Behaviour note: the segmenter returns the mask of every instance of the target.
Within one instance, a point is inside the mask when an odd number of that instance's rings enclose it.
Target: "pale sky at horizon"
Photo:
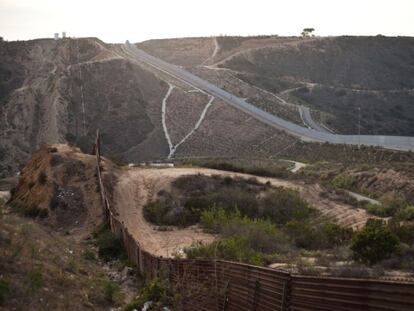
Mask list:
[[[56,32],[66,31],[69,36],[79,37],[94,36],[108,42],[123,42],[128,39],[133,42],[143,41],[149,39],[178,37],[228,35],[257,35],[261,34],[298,35],[304,27],[312,27],[316,29],[316,34],[323,36],[348,35],[361,35],[414,36],[414,0],[353,0],[343,1],[315,0],[311,1],[297,0],[282,1],[268,0],[210,0],[197,3],[193,0],[152,0],[144,1],[122,0],[115,1],[81,0],[64,1],[60,0],[0,0],[0,35],[7,40],[23,40],[50,37]]]

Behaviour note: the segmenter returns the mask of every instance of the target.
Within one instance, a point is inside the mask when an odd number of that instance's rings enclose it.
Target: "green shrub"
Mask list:
[[[381,197],[382,205],[375,204],[371,203],[367,203],[364,207],[367,211],[369,213],[376,216],[381,217],[391,217],[395,215],[401,220],[414,220],[414,206],[409,206],[407,202],[402,198],[397,196],[391,195],[385,195]]]
[[[410,245],[414,244],[414,223],[402,222],[398,219],[391,219],[388,224],[388,226],[392,233],[393,233],[398,237],[400,241],[409,245]]]
[[[184,250],[188,258],[193,259],[197,258],[210,259],[218,258],[226,260],[241,262],[257,265],[263,265],[264,261],[263,254],[259,252],[254,251],[251,247],[250,242],[247,237],[239,236],[214,242],[208,245],[196,244]]]
[[[317,212],[312,208],[302,199],[297,191],[283,188],[275,188],[277,189],[272,189],[265,193],[264,197],[260,199],[259,212],[255,217],[259,217],[268,218],[276,224],[283,225],[292,220],[303,220],[308,219]]]
[[[117,284],[110,281],[104,281],[102,284],[102,288],[104,295],[105,298],[108,302],[113,303],[116,301],[116,297],[120,291],[120,289],[118,285]]]
[[[203,228],[212,233],[220,233],[220,232],[222,228],[223,224],[227,223],[228,217],[225,210],[222,208],[214,208],[210,210],[206,210],[201,213],[200,224],[201,224]]]
[[[139,298],[135,299],[126,306],[122,311],[131,311],[135,309],[141,310],[145,302],[152,301],[154,304],[167,303],[169,298],[168,295],[168,281],[164,279],[160,278],[156,278],[148,282],[147,282],[141,291]]]
[[[95,231],[94,235],[96,239],[96,244],[98,248],[98,256],[104,260],[109,261],[113,259],[125,258],[125,252],[123,248],[122,241],[121,239],[111,232],[109,228],[105,225],[100,227]]]
[[[369,202],[364,206],[364,210],[365,208],[369,214],[380,217],[388,217],[392,216],[395,212],[392,208],[388,208],[388,207],[384,205],[380,205]]]
[[[398,237],[390,231],[391,230],[381,222],[376,221],[372,221],[367,223],[364,229],[357,233],[352,240],[351,251],[352,249],[354,260],[369,264],[371,265],[388,258],[395,252],[399,243]]]
[[[157,201],[147,204],[144,208],[144,215],[147,220],[158,225],[169,225],[188,226],[199,222],[203,211],[209,210],[214,206],[224,209],[228,213],[239,211],[242,216],[246,216],[252,219],[259,218],[270,219],[274,224],[282,225],[293,219],[301,220],[308,219],[313,215],[316,214],[316,210],[312,208],[302,199],[297,191],[283,188],[270,188],[257,182],[257,180],[240,180],[236,178],[208,177],[190,176],[192,177],[181,178],[174,182],[174,186],[182,191],[185,195],[184,199],[174,201],[170,193],[162,193]]]
[[[352,236],[352,229],[342,227],[336,224],[311,221],[302,221],[294,220],[289,222],[288,222],[284,228],[285,232],[291,237],[296,247],[314,250],[328,248],[332,248],[343,244],[349,241]]]
[[[402,208],[396,213],[396,217],[400,220],[410,221],[414,221],[414,206],[406,206]]]
[[[334,223],[323,223],[322,226],[322,230],[324,234],[327,241],[328,247],[331,247],[340,246],[347,242],[351,240],[353,235],[353,231],[352,228],[346,228]]]
[[[144,216],[148,221],[153,223],[157,225],[161,225],[164,224],[164,217],[168,210],[168,206],[163,202],[157,201],[153,202],[151,202],[145,205],[143,210],[144,214]]]
[[[332,184],[335,188],[338,188],[350,190],[355,190],[355,189],[357,185],[357,181],[355,177],[354,176],[346,175],[338,175],[333,179]]]
[[[0,279],[0,305],[4,304],[10,292],[9,285],[7,281],[3,279]]]

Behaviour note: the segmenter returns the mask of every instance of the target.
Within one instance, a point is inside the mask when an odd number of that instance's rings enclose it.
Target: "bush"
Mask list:
[[[355,235],[352,241],[351,249],[353,253],[353,259],[371,265],[388,258],[395,252],[399,243],[398,237],[389,230],[382,222],[376,221],[372,221],[367,223],[364,229]]]
[[[357,181],[354,176],[346,175],[338,175],[333,179],[332,184],[335,188],[340,188],[350,190],[355,190],[355,189],[357,185]]]
[[[0,305],[4,304],[10,292],[9,285],[7,281],[3,279],[0,279]]]
[[[125,252],[122,244],[122,240],[112,233],[108,227],[105,225],[98,228],[94,235],[96,239],[96,244],[98,248],[98,256],[104,260],[109,261],[113,259],[125,258]]]
[[[168,206],[164,203],[159,201],[154,201],[156,202],[151,202],[145,205],[143,210],[144,214],[144,216],[148,221],[153,223],[157,225],[161,225],[164,224],[164,217],[168,210]]]
[[[295,220],[292,220],[286,224],[284,229],[286,233],[290,236],[294,243],[295,247],[315,250],[316,249],[325,248],[327,244],[327,240],[318,226],[312,223]]]
[[[364,207],[367,211],[369,213],[376,216],[381,217],[391,217],[395,215],[401,220],[414,220],[414,206],[409,206],[407,202],[402,198],[397,196],[391,195],[385,195],[381,197],[382,205],[375,204],[371,203],[367,203]]]
[[[298,192],[293,190],[281,188],[276,188],[268,191],[260,201],[259,206],[259,213],[254,217],[261,217],[268,218],[276,224],[283,225],[292,220],[302,220],[309,219],[316,211],[308,205],[308,203],[302,200]]]
[[[364,206],[364,210],[365,208],[369,214],[380,217],[388,217],[392,216],[395,212],[395,210],[384,205],[380,205],[369,202]]]
[[[293,220],[286,224],[284,229],[294,242],[297,247],[313,250],[328,248],[331,248],[345,244],[352,238],[353,231],[349,228],[345,228],[333,223],[326,223],[311,221],[301,221]]]
[[[155,278],[145,284],[140,293],[139,297],[131,302],[123,309],[124,311],[141,310],[145,302],[151,301],[155,304],[162,304],[168,302],[168,281],[164,279],[160,278]]]
[[[402,208],[396,213],[396,215],[397,219],[407,221],[414,221],[414,206],[406,206]]]
[[[247,237],[242,237],[241,236],[214,242],[208,245],[196,244],[184,250],[188,258],[193,259],[199,258],[208,259],[213,259],[217,258],[234,261],[247,263],[257,265],[263,265],[264,261],[262,253],[254,251],[251,247],[250,243]]]
[[[393,233],[398,237],[400,241],[409,245],[414,244],[414,223],[412,223],[402,222],[397,219],[391,219],[388,224],[388,226],[392,233]]]
[[[103,293],[106,300],[111,303],[114,303],[116,299],[116,296],[119,294],[120,290],[119,286],[116,284],[110,281],[103,281],[102,286]]]
[[[353,235],[353,231],[352,228],[346,228],[334,223],[325,223],[323,224],[322,225],[322,230],[326,238],[328,246],[331,247],[340,246],[351,240]]]
[[[236,212],[227,212],[221,208],[215,208],[203,212],[201,218],[201,225],[210,232],[216,233],[220,233],[223,238],[228,239],[234,239],[243,238],[250,250],[261,255],[278,252],[285,252],[288,248],[288,241],[281,231],[269,220],[261,219],[251,219],[246,216],[241,216],[240,212],[236,210]],[[208,246],[205,250],[209,250]],[[229,257],[229,255],[223,254]]]

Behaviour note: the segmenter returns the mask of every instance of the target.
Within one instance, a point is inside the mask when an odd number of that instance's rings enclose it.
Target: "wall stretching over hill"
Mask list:
[[[321,132],[303,127],[282,119],[264,111],[236,96],[198,77],[183,69],[168,63],[151,55],[139,49],[134,45],[127,42],[125,46],[128,51],[138,59],[151,65],[191,84],[198,88],[203,90],[212,95],[223,100],[235,108],[240,110],[250,115],[260,121],[275,128],[283,130],[306,141],[325,142],[336,144],[378,146],[390,149],[407,151],[414,150],[414,137],[391,136],[375,135],[338,135],[329,133]]]
[[[168,277],[172,284],[184,299],[183,310],[226,310],[230,311],[271,310],[327,310],[362,310],[391,310],[395,311],[412,310],[414,306],[414,283],[378,281],[365,279],[327,278],[296,275],[268,268],[249,265],[219,260],[197,260],[162,258],[154,256],[142,249],[112,211],[106,193],[101,171],[100,138],[98,133],[93,151],[96,155],[97,175],[105,218],[113,232],[121,237],[127,252],[129,261],[138,267],[140,273],[150,279],[162,275]]]

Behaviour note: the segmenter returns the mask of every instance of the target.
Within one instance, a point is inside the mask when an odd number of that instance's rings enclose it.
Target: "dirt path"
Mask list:
[[[167,231],[160,231],[154,226],[145,221],[143,214],[144,205],[154,199],[159,190],[168,190],[171,186],[171,182],[178,177],[188,175],[201,174],[209,176],[218,175],[248,178],[255,177],[251,175],[203,168],[134,168],[124,172],[120,178],[115,190],[114,202],[116,202],[115,208],[118,213],[120,219],[143,248],[153,254],[168,257],[181,252],[183,248],[188,246],[197,241],[209,243],[216,238],[212,235],[204,233],[200,228],[194,226],[186,229]],[[319,210],[324,217],[331,220],[356,229],[364,225],[368,217],[366,210],[356,209],[350,206],[320,198],[319,194],[322,190],[319,185],[307,185],[274,178],[256,177],[262,183],[270,182],[272,186],[296,189],[301,193],[302,197]]]
[[[169,88],[167,92],[162,101],[162,115],[161,117],[163,130],[169,147],[169,153],[168,158],[170,158],[174,152],[172,143],[169,134],[166,123],[166,118],[167,100],[175,86],[169,83],[168,82]]]
[[[206,63],[211,60],[214,60],[214,58],[217,54],[220,48],[217,40],[217,37],[214,37],[213,39],[214,47],[215,47],[213,52],[208,58],[203,61],[203,63],[201,63],[201,67],[202,66]]]

